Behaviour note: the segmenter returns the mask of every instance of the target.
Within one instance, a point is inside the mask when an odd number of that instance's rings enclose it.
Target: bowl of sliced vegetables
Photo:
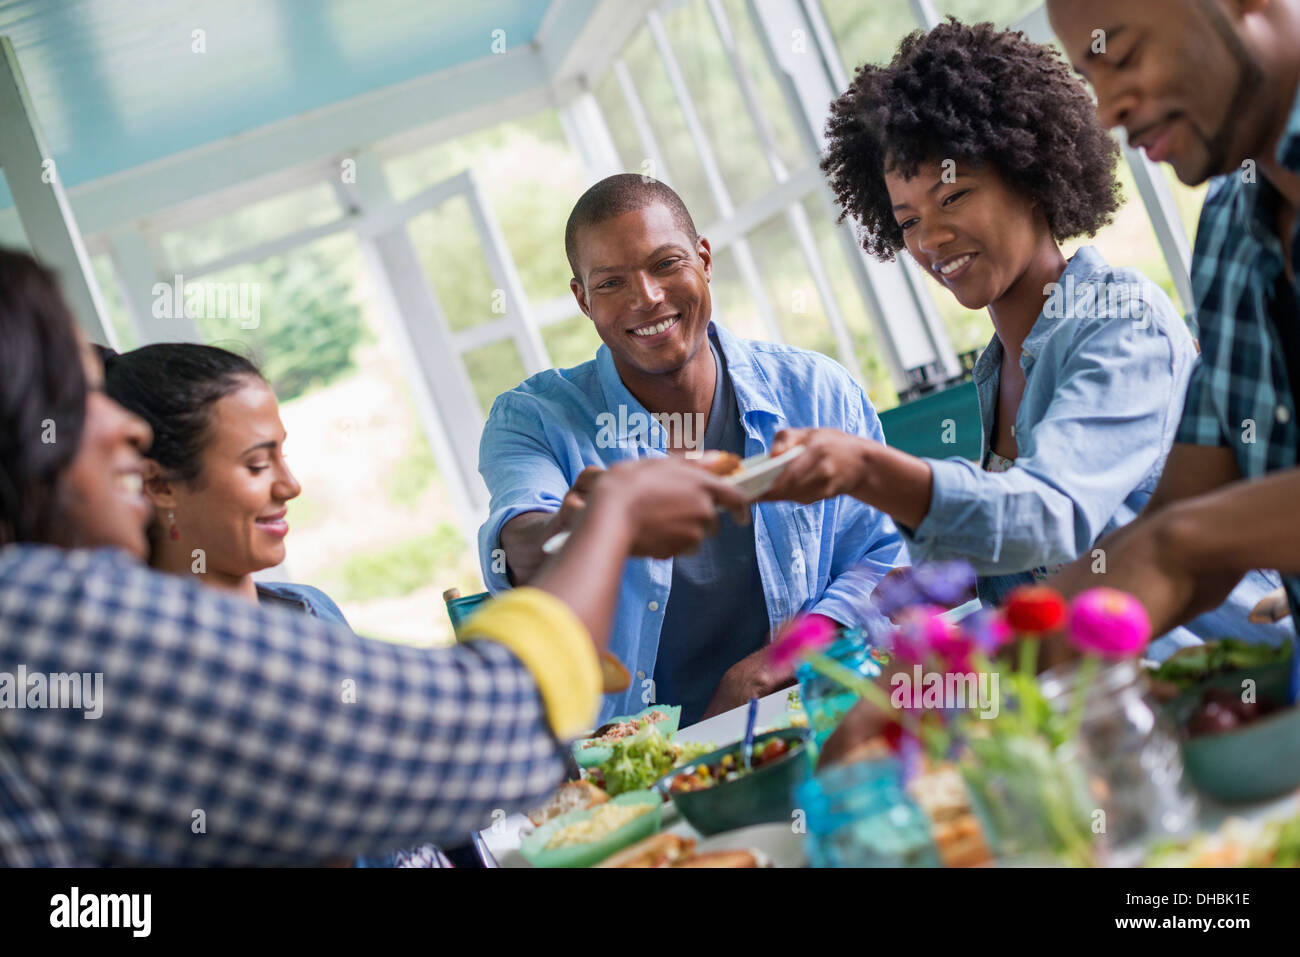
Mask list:
[[[551,820],[521,840],[520,853],[527,861],[537,867],[552,868],[588,867],[598,863],[615,852],[658,831],[662,820],[662,797],[654,791],[645,790],[622,794],[592,808],[569,812]]]
[[[808,773],[806,754],[808,728],[784,728],[755,737],[752,768],[744,769],[740,742],[702,756],[667,774],[654,785],[656,790],[671,797],[674,804],[686,820],[704,836],[762,823],[790,822],[793,808],[793,791]]]

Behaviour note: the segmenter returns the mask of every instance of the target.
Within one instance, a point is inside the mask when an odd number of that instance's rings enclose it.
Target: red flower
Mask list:
[[[1059,631],[1065,626],[1068,616],[1068,606],[1063,597],[1054,589],[1040,585],[1028,585],[1015,588],[1008,596],[1004,606],[1005,621],[1017,632],[1028,634],[1044,634]]]

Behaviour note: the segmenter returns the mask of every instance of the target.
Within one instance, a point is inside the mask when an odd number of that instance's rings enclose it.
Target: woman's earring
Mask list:
[[[170,525],[169,536],[172,541],[175,541],[179,539],[179,532],[175,522],[175,518],[174,511],[168,511],[168,517]]]

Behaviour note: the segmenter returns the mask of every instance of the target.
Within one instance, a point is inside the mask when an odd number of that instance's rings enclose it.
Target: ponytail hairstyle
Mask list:
[[[255,364],[240,355],[214,346],[188,343],[153,344],[122,354],[112,354],[105,360],[105,389],[111,398],[146,421],[153,428],[153,443],[146,455],[158,464],[169,479],[194,484],[202,480],[202,454],[209,441],[213,404],[242,387],[248,378],[262,378]]]

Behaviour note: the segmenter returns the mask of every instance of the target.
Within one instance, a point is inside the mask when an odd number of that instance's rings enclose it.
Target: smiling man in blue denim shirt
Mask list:
[[[783,428],[829,426],[882,441],[882,429],[871,403],[844,369],[823,355],[786,346],[739,339],[711,321],[711,251],[675,192],[657,182],[629,173],[599,182],[578,201],[565,232],[575,298],[604,342],[593,360],[573,368],[540,373],[496,399],[482,438],[479,467],[492,495],[489,518],[479,533],[483,575],[493,593],[528,581],[542,564],[542,543],[570,524],[597,469],[619,461],[720,448],[744,457],[765,453]],[[869,598],[877,581],[895,565],[902,546],[890,519],[870,507],[846,498],[801,507],[788,503],[759,504],[744,525],[721,517],[718,537],[692,556],[670,560],[633,560],[625,571],[610,648],[636,676],[628,691],[604,698],[600,721],[654,702],[682,705],[685,724],[787,685],[793,675],[772,671],[763,652],[772,631],[801,610],[854,626],[878,619]]]

